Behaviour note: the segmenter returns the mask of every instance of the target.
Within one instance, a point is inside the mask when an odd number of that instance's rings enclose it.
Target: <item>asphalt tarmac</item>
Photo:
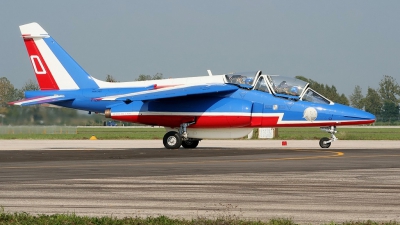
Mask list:
[[[153,216],[164,215],[180,218],[208,217],[213,218],[222,217],[265,220],[273,218],[290,218],[299,223],[309,223],[318,224],[333,221],[340,222],[354,220],[400,221],[400,141],[337,141],[328,149],[318,148],[318,141],[287,141],[287,146],[282,146],[282,141],[225,140],[211,141],[202,141],[196,149],[165,150],[160,140],[148,141],[59,141],[7,140],[0,143],[0,205],[8,212],[22,212],[51,214],[56,213],[75,213],[79,215],[100,216],[104,215],[121,217],[130,216]]]

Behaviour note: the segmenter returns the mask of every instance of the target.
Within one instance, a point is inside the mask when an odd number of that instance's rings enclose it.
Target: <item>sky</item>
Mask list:
[[[16,88],[20,88],[29,80],[36,80],[25,49],[18,26],[36,21],[93,77],[104,80],[109,73],[118,81],[132,81],[142,74],[154,75],[161,72],[165,78],[200,76],[206,75],[209,68],[213,74],[262,70],[264,74],[278,74],[292,77],[300,75],[328,85],[335,85],[339,93],[350,95],[356,85],[360,85],[365,95],[368,87],[376,88],[384,75],[392,76],[400,83],[400,1],[343,0],[327,1],[315,0],[290,1],[278,0],[274,1],[264,0],[204,0],[200,1],[182,0],[120,0],[116,1],[96,0],[71,0],[67,1],[39,0],[32,1],[14,0],[0,2],[0,26],[2,30],[0,37],[0,77],[7,77]]]

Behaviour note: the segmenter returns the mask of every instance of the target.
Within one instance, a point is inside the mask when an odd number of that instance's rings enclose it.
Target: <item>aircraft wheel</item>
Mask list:
[[[182,138],[181,137],[178,133],[179,132],[171,131],[167,133],[166,133],[163,138],[163,143],[165,147],[165,148],[170,149],[177,149],[181,146],[182,142]]]
[[[199,142],[199,140],[185,140],[187,141],[182,141],[182,147],[187,148],[196,148],[198,146]]]
[[[331,143],[324,143],[325,141],[329,141],[330,139],[326,137],[324,137],[320,139],[319,144],[321,148],[329,148],[331,145]]]

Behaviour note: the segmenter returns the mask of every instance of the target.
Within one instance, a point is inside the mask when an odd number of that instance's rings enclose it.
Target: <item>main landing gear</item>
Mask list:
[[[163,138],[163,143],[165,147],[165,148],[170,149],[176,149],[180,147],[182,143],[182,139],[179,133],[175,131],[170,131],[166,133]]]
[[[163,138],[163,143],[166,149],[177,149],[181,146],[185,148],[195,148],[198,146],[200,139],[196,139],[188,138],[187,133],[187,127],[195,123],[193,122],[191,123],[185,123],[181,124],[179,131],[179,132],[174,131],[170,131],[165,134]]]
[[[331,126],[329,127],[321,127],[320,129],[329,133],[330,133],[331,137],[332,138],[325,137],[321,138],[319,142],[320,147],[323,148],[328,148],[330,147],[332,142],[338,140],[334,134],[337,133],[336,126]]]

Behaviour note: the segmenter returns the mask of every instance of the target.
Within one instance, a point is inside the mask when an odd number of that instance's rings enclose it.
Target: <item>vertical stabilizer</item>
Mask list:
[[[20,26],[21,33],[34,71],[41,90],[73,90],[85,88],[98,88],[98,86],[91,76],[84,71],[76,61],[37,23],[31,23]]]

